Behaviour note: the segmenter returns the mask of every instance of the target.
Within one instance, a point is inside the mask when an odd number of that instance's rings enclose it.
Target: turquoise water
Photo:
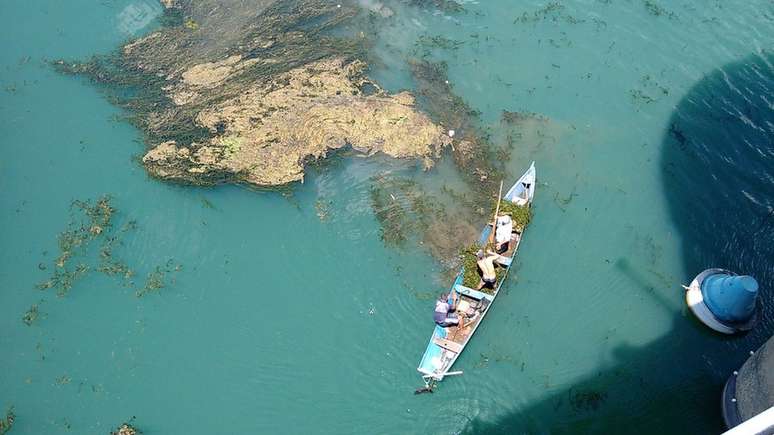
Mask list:
[[[645,1],[566,1],[543,13],[544,2],[465,2],[466,13],[453,15],[386,2],[396,15],[377,21],[372,75],[389,89],[413,88],[405,58],[423,54],[448,63],[452,88],[477,110],[495,140],[503,140],[507,129],[499,121],[502,109],[537,112],[548,120],[521,125],[509,167],[514,177],[536,159],[539,179],[534,222],[524,240],[517,266],[487,320],[456,365],[466,374],[445,380],[434,395],[413,396],[420,381],[415,369],[431,331],[432,295],[446,287],[439,265],[421,247],[386,248],[369,200],[372,175],[393,170],[437,185],[455,177],[446,161],[427,174],[404,162],[346,156],[314,170],[290,192],[259,192],[232,186],[204,189],[166,184],[148,178],[136,159],[143,151],[140,136],[90,84],[53,73],[46,60],[104,54],[156,25],[150,20],[160,10],[152,1],[66,2],[6,2],[0,6],[0,34],[5,42],[0,59],[0,145],[0,247],[0,409],[13,405],[18,418],[12,433],[104,433],[133,416],[144,433],[570,433],[613,432],[710,433],[722,431],[718,402],[723,381],[774,329],[771,300],[774,229],[774,129],[773,8],[771,2],[661,2],[661,15],[650,14]],[[127,233],[114,253],[137,270],[136,282],[170,259],[182,267],[160,292],[139,298],[119,280],[90,273],[63,298],[34,287],[49,276],[60,232],[66,229],[71,200],[95,198],[112,195],[117,227],[136,219],[137,229]],[[766,303],[758,330],[732,340],[709,333],[685,311],[680,285],[707,266],[722,266],[757,276]],[[424,35],[457,41],[446,48],[417,45]],[[29,327],[20,318],[40,299],[41,317]],[[330,204],[321,219],[317,202]]]

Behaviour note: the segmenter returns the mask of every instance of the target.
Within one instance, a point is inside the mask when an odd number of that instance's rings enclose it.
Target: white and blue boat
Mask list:
[[[446,376],[463,374],[459,371],[451,372],[452,367],[482,322],[498,294],[503,282],[506,278],[521,241],[524,227],[514,226],[508,248],[496,261],[498,267],[504,268],[491,293],[487,293],[463,286],[464,266],[459,272],[449,292],[448,302],[457,301],[457,312],[464,314],[466,320],[463,327],[453,326],[444,327],[436,325],[417,370],[421,373],[428,389],[431,382],[443,380]],[[531,207],[534,194],[536,174],[534,161],[519,180],[503,195],[502,200],[523,207]],[[482,245],[486,244],[493,226],[489,224],[484,229],[478,242]]]

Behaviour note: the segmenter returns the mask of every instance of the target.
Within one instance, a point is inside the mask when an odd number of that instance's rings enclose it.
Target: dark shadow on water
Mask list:
[[[611,361],[603,362],[598,371],[573,384],[550,392],[540,401],[517,409],[492,421],[473,420],[465,429],[466,433],[502,434],[536,433],[622,433],[697,434],[720,433],[724,428],[720,412],[720,391],[729,374],[743,363],[749,352],[762,344],[774,330],[774,180],[774,55],[764,53],[751,56],[713,72],[694,85],[676,107],[663,138],[661,159],[664,193],[673,220],[679,232],[685,270],[694,275],[707,267],[722,267],[755,276],[760,284],[763,307],[757,328],[745,336],[727,337],[710,332],[683,309],[680,313],[653,289],[663,287],[625,259],[616,261],[615,269],[638,289],[645,302],[660,305],[672,318],[670,331],[657,340],[640,347],[621,345],[613,349]],[[501,407],[514,408],[502,402]]]
[[[774,330],[774,190],[774,54],[765,52],[750,56],[739,62],[727,65],[707,76],[691,89],[674,112],[662,145],[662,181],[669,209],[682,241],[682,256],[685,270],[694,275],[709,267],[719,267],[754,276],[760,284],[762,309],[758,327],[742,339],[728,341],[724,351],[731,352],[762,344]]]

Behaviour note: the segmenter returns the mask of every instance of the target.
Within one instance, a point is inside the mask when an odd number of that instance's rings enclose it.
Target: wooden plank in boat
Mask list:
[[[456,353],[460,353],[463,347],[463,346],[455,342],[439,337],[435,337],[433,340],[434,343],[443,348]]]

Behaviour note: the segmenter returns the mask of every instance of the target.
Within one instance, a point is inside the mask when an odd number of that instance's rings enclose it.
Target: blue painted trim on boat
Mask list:
[[[458,293],[471,297],[478,300],[485,299],[491,301],[494,299],[493,296],[465,286],[461,285],[455,285],[454,288]]]
[[[479,240],[479,244],[483,245],[486,243],[489,236],[491,232],[491,228],[488,224],[484,229]]]
[[[445,328],[436,325],[433,334],[417,369],[424,374],[430,375],[435,372],[432,363],[432,359],[441,356],[443,349],[432,341],[436,338],[444,338],[448,335]],[[494,295],[485,294],[469,288],[462,285],[464,273],[464,267],[462,267],[450,289],[447,302],[452,303],[452,293],[459,287],[469,291],[479,293],[491,302],[494,300]],[[480,243],[483,244],[487,241],[492,228],[488,226],[481,232]],[[495,290],[495,295],[498,293],[505,279],[503,279],[498,282],[497,288]],[[507,277],[511,264],[505,266],[505,273],[504,278],[508,278]]]

